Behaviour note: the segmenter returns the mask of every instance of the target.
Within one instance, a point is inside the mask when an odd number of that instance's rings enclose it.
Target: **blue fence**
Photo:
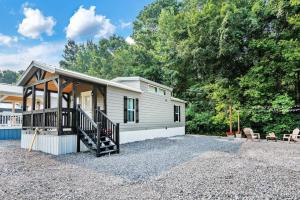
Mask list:
[[[21,138],[21,130],[20,128],[18,129],[0,129],[0,140],[20,140]]]

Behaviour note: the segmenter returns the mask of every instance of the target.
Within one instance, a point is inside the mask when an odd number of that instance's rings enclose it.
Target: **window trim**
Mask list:
[[[180,113],[180,106],[178,105],[174,105],[175,109],[174,112],[174,116],[176,116],[177,120],[174,119],[175,124],[176,123],[180,123],[180,116],[181,118]]]
[[[127,97],[127,123],[136,123],[136,105],[135,105],[136,103],[136,99],[132,97]],[[128,114],[130,110],[130,112],[133,111],[133,121],[129,121],[129,118]],[[129,108],[128,103],[130,99],[133,100],[133,109],[131,109]]]
[[[153,93],[151,94],[156,94],[160,96],[166,96],[167,92],[167,90],[161,87],[149,84],[148,85],[148,92]],[[155,89],[155,91],[151,91],[150,88],[151,87]],[[161,95],[159,91],[162,91],[162,93]]]

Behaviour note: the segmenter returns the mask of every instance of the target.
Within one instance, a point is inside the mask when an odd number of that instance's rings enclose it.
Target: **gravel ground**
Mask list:
[[[289,144],[285,142],[246,142],[242,140],[230,140],[222,138],[202,136],[185,136],[166,139],[158,139],[121,145],[121,154],[96,158],[89,153],[72,154],[61,156],[53,156],[38,152],[29,153],[19,148],[20,143],[15,141],[0,141],[0,198],[5,199],[119,199],[300,199],[300,144]]]

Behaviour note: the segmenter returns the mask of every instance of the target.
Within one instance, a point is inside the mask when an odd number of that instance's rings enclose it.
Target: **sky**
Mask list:
[[[26,69],[32,60],[37,60],[48,64],[57,65],[62,58],[61,56],[63,52],[64,45],[69,38],[79,42],[90,40],[98,41],[99,39],[106,38],[114,34],[123,36],[129,44],[134,42],[131,37],[132,31],[132,23],[143,8],[154,0],[58,0],[32,0],[28,1],[14,0],[0,0],[0,70],[4,69],[17,70]]]

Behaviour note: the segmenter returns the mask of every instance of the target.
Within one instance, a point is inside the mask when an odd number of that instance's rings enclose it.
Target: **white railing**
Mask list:
[[[0,127],[1,129],[6,128],[22,128],[22,113],[15,113],[7,112],[3,112],[1,113],[0,114]]]

